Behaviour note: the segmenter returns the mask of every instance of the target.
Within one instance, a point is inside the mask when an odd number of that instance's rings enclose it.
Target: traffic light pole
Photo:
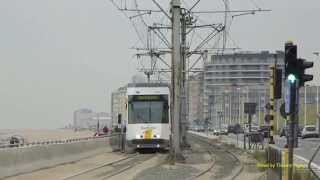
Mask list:
[[[297,134],[297,126],[298,128],[297,122],[299,106],[298,102],[299,98],[299,80],[294,78],[294,76],[290,75],[289,75],[287,80],[286,81],[286,91],[285,102],[285,113],[287,114],[288,122],[288,134],[287,138],[288,152],[288,167],[287,172],[288,176],[288,180],[292,180],[293,176],[293,161],[294,147],[297,147],[298,143]]]
[[[294,149],[293,148],[298,146],[298,140],[297,136],[298,124],[299,102],[299,88],[304,86],[305,82],[313,80],[313,75],[305,74],[305,70],[309,68],[313,67],[313,62],[309,62],[304,59],[297,59],[297,45],[294,45],[293,42],[287,42],[285,45],[285,65],[286,85],[285,108],[285,114],[289,117],[288,124],[289,129],[288,130],[288,137],[287,141],[288,149],[288,179],[291,180],[293,179],[293,153]]]
[[[293,176],[293,167],[292,169],[293,161],[293,150],[294,152],[293,147],[294,141],[293,134],[294,124],[293,119],[294,121],[294,115],[290,115],[289,121],[288,125],[289,123],[289,128],[288,145],[288,166],[289,164],[288,169],[288,179],[291,180],[292,180]]]
[[[298,85],[298,80],[296,80],[288,87],[290,92],[290,103],[289,103],[291,106],[290,110],[291,112],[289,116],[289,120],[288,125],[289,125],[288,134],[289,132],[288,139],[288,174],[289,180],[292,180],[293,176],[293,157],[295,144],[297,144],[297,139],[295,138],[296,136],[296,121],[298,113],[298,102],[297,100],[299,88]]]
[[[297,90],[299,86],[298,77],[299,72],[297,66],[297,46],[295,45],[291,42],[287,42],[285,45],[285,67],[286,81],[285,102],[285,113],[287,114],[288,122],[288,136],[287,140],[288,156],[288,166],[287,170],[288,180],[292,180],[293,178],[293,168],[294,136],[294,125],[296,117],[296,112],[299,108],[296,108],[296,102]]]

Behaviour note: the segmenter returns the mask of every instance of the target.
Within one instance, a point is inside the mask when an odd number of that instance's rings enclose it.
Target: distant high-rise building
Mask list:
[[[317,116],[320,111],[320,98],[319,100],[320,94],[320,88],[319,86],[305,85],[304,87],[300,87],[299,98],[299,125],[301,126],[308,125],[313,125],[317,124]]]
[[[227,124],[239,122],[241,123],[246,122],[246,118],[243,112],[243,104],[246,102],[253,102],[257,103],[257,108],[256,121],[258,124],[261,120],[261,113],[264,109],[265,105],[268,101],[269,97],[269,85],[271,73],[270,66],[276,64],[283,69],[284,65],[284,52],[278,51],[274,53],[271,53],[267,51],[263,51],[258,53],[254,52],[244,52],[219,55],[212,55],[210,60],[204,64],[204,98],[203,109],[204,119],[208,118],[215,123],[222,118],[223,123]]]
[[[74,111],[74,129],[77,130],[83,129],[87,129],[89,128],[92,121],[93,111],[89,109],[84,109],[86,108],[82,109],[81,109]]]
[[[97,113],[93,113],[92,122],[90,125],[90,129],[94,129],[97,128],[98,123],[99,121],[99,128],[101,129],[106,126],[107,127],[109,128],[112,127],[112,119],[110,114],[105,112],[95,112]]]
[[[101,130],[104,126],[111,127],[111,118],[109,114],[105,112],[94,112],[90,109],[84,109],[86,108],[82,109],[81,109],[74,111],[74,125],[73,125],[75,130],[88,129],[97,129],[98,121],[99,123],[99,128],[101,128]]]
[[[118,117],[118,115],[121,114],[122,118],[123,119],[127,119],[125,118],[127,114],[126,113],[126,96],[127,86],[125,86],[117,89],[116,91],[112,92],[111,103],[111,112],[112,126],[116,126],[118,122],[117,123]]]
[[[189,123],[191,126],[194,122],[195,121],[201,121],[203,118],[203,73],[200,73],[195,75],[189,76],[188,83],[188,93],[187,95],[189,99],[188,104],[188,117]]]

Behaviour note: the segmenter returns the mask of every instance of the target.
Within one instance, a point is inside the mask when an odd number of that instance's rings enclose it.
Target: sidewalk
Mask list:
[[[228,144],[232,144],[241,149],[245,148],[244,147],[243,139],[243,135],[241,134],[238,135],[238,142],[236,136],[237,135],[229,134],[235,138],[232,138],[228,136],[224,135],[220,136],[213,135],[212,132],[207,132],[209,133],[203,132],[198,132],[190,131],[188,132],[194,134],[211,139],[218,139],[222,142]],[[247,141],[246,144],[247,150],[249,146],[249,145]]]

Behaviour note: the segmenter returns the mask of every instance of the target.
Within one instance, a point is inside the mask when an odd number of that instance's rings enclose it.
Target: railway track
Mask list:
[[[62,178],[62,180],[81,179],[93,179],[106,180],[123,173],[132,168],[150,159],[156,155],[154,154],[141,154],[137,153],[123,158],[118,159],[114,161],[99,165],[99,166],[94,167],[78,172],[75,173],[66,177]]]
[[[204,175],[213,169],[216,164],[216,159],[213,152],[211,150],[207,150],[208,154],[211,156],[211,160],[212,162],[210,166],[208,166],[210,167],[200,172],[194,176],[189,179],[192,180],[193,180],[198,178]]]
[[[233,180],[234,180],[240,175],[244,168],[244,167],[241,161],[237,156],[237,155],[232,152],[221,146],[218,146],[209,142],[209,139],[205,139],[201,137],[195,136],[197,135],[191,135],[190,133],[190,137],[198,141],[195,142],[199,143],[199,142],[206,146],[207,146],[207,150],[208,152],[211,156],[212,163],[211,164],[208,168],[202,171],[190,178],[190,180],[193,180],[199,178],[204,175],[210,172],[217,164],[217,157],[216,159],[217,154],[226,156],[231,157],[232,161],[225,163],[236,163],[240,164],[240,168],[239,168],[232,174],[230,179]]]

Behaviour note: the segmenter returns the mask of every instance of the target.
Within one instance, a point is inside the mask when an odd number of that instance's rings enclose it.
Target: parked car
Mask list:
[[[298,133],[298,137],[302,137],[302,133],[303,127],[299,127]]]
[[[214,135],[218,136],[219,134],[220,136],[220,129],[214,129],[213,134]]]
[[[264,137],[264,138],[268,138],[269,136],[270,126],[268,125],[262,125],[261,127],[260,125],[258,132],[262,133]]]
[[[251,132],[258,132],[259,130],[259,126],[252,125],[251,128]]]
[[[235,134],[244,133],[244,131],[241,125],[237,123],[238,124],[233,125],[229,125],[228,128],[228,133],[234,133]]]
[[[220,129],[218,128],[214,130],[213,133],[213,134],[218,136],[219,135],[228,135],[228,129],[226,128],[222,128]]]
[[[283,127],[280,131],[280,137],[284,137],[282,136],[286,137],[288,134],[288,127],[284,126],[286,127]],[[297,134],[299,138],[300,136],[301,138],[302,134],[303,127],[299,127]]]
[[[208,130],[208,131],[213,132],[214,130],[214,128],[213,127],[209,127]]]
[[[240,124],[235,124],[234,127],[234,132],[235,134],[244,133],[244,130]]]
[[[259,128],[259,126],[253,125],[251,125],[251,132],[258,132]],[[249,125],[247,125],[249,124],[245,125],[245,132],[248,133],[249,133]]]
[[[9,145],[10,143],[10,147],[17,147],[24,144],[25,142],[25,140],[23,136],[19,135],[14,135],[12,136],[7,138],[7,141]]]
[[[206,129],[202,126],[193,126],[192,129],[193,131],[200,132],[204,132],[205,130]]]
[[[310,137],[319,137],[319,133],[317,131],[315,126],[308,125],[310,126],[305,126],[302,131],[301,135],[302,139]]]
[[[233,125],[228,125],[228,133],[235,133],[235,126]]]
[[[221,130],[221,134],[224,135],[228,135],[228,129],[226,128],[222,128]]]

